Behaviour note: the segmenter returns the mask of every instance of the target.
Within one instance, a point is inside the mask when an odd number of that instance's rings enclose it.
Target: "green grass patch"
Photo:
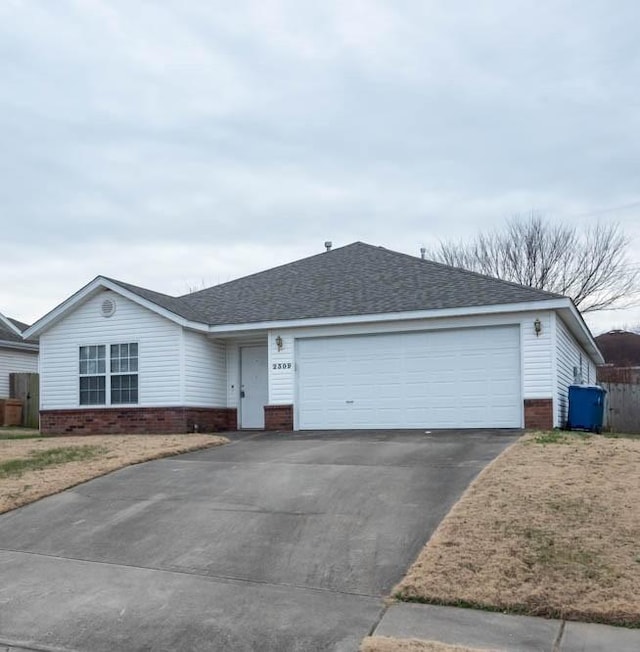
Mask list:
[[[0,478],[12,477],[18,477],[27,471],[40,470],[52,466],[65,464],[70,462],[92,460],[108,451],[105,447],[86,445],[77,447],[71,446],[54,448],[42,451],[33,452],[29,457],[12,459],[0,463]]]
[[[588,441],[593,435],[590,433],[584,432],[568,431],[552,430],[554,431],[541,432],[536,434],[533,439],[533,443],[545,445],[550,444],[572,444],[581,441]]]

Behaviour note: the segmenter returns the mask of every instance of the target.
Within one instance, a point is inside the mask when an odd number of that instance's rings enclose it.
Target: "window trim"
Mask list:
[[[140,344],[138,340],[126,341],[116,340],[118,341],[105,341],[84,343],[77,345],[76,390],[76,400],[79,408],[137,407],[140,403]],[[112,402],[112,377],[136,376],[136,402]],[[104,347],[104,370],[96,373],[80,373],[81,365],[81,350],[90,347]],[[104,378],[104,402],[98,403],[81,403],[81,378]],[[127,371],[112,371],[113,362],[112,351],[113,346],[118,346],[118,369],[125,359]],[[131,356],[130,349],[127,349],[127,355],[123,357],[121,353],[123,345],[128,347],[135,345],[135,355]],[[136,370],[128,370],[133,365]],[[132,365],[132,360],[136,361]]]

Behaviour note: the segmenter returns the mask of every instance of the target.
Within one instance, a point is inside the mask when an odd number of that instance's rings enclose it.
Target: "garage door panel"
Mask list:
[[[297,427],[304,429],[318,428],[435,427],[517,427],[521,426],[520,365],[519,327],[511,326],[477,329],[463,329],[448,331],[326,338],[299,341],[297,353]]]

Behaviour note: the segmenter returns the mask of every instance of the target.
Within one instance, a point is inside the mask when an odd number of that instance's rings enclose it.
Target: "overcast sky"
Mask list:
[[[498,1],[357,0],[221,2],[210,0],[0,0],[0,269],[0,312],[32,323],[99,273],[175,295],[322,251],[325,239],[338,246],[359,240],[413,254],[441,239],[465,237],[500,224],[512,214],[536,211],[574,225],[617,220],[632,239],[631,264],[640,265],[640,6],[637,1]],[[640,308],[599,314],[588,320],[596,334],[609,328],[640,323]]]

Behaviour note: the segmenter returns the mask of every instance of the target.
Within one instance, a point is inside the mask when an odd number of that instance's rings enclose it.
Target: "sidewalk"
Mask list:
[[[408,603],[393,603],[385,613],[372,635],[400,638],[414,638],[479,648],[486,648],[503,652],[638,652],[640,648],[640,629],[628,629],[597,624],[583,623],[512,615],[468,609]]]

